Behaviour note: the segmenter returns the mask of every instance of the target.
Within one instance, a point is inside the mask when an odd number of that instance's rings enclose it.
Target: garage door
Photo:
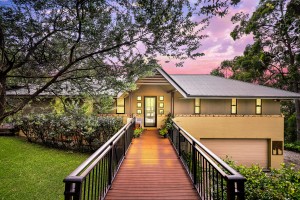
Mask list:
[[[226,155],[233,160],[238,164],[242,164],[247,166],[251,166],[253,164],[259,164],[261,167],[268,168],[268,140],[262,139],[202,139],[199,141],[221,158],[226,158]]]

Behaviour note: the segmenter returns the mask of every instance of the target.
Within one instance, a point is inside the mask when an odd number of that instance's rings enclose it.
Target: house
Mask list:
[[[172,75],[159,68],[153,76],[138,79],[136,82],[137,86],[136,90],[120,94],[116,102],[116,114],[123,116],[136,116],[141,125],[147,129],[160,128],[168,113],[172,114],[176,123],[192,135],[216,154],[222,158],[227,156],[237,162],[237,164],[246,164],[244,165],[258,164],[264,168],[279,167],[283,160],[284,124],[284,118],[281,113],[280,108],[280,101],[300,98],[300,94],[290,92],[272,88],[214,76],[193,74],[194,75]]]

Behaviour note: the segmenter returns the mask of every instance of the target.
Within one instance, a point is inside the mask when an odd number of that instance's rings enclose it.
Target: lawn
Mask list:
[[[63,199],[64,186],[63,179],[77,167],[82,162],[89,156],[86,154],[74,153],[65,151],[47,148],[37,144],[29,143],[22,139],[15,137],[0,137],[0,200],[20,200],[18,199],[27,200],[52,200]]]

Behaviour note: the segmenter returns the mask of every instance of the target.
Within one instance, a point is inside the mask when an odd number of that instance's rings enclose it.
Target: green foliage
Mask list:
[[[300,152],[300,143],[298,140],[297,142],[289,143],[286,142],[284,145],[284,147],[287,151],[288,150],[296,152]]]
[[[144,129],[140,127],[138,129],[137,127],[134,131],[133,136],[135,138],[141,137],[139,136],[143,133]]]
[[[19,111],[33,99],[43,92],[56,94],[67,93],[87,93],[97,95],[104,93],[116,92],[131,89],[137,77],[141,76],[159,66],[157,59],[162,56],[178,59],[179,65],[187,58],[196,58],[204,54],[197,51],[202,39],[208,37],[202,32],[208,25],[211,16],[223,16],[227,13],[229,5],[236,5],[240,0],[216,1],[208,1],[204,4],[200,1],[192,2],[185,0],[171,1],[167,0],[155,1],[121,1],[117,0],[103,1],[94,0],[74,1],[53,0],[49,1],[39,0],[32,1],[24,0],[18,0],[0,6],[0,68],[2,85],[8,85],[2,89],[1,94],[5,94],[7,88],[16,88],[31,89],[26,99],[22,99],[14,105],[5,102],[5,96],[1,95],[0,112],[0,120]],[[200,16],[201,20],[193,19]]]
[[[256,199],[265,200],[275,200],[296,199],[300,199],[300,171],[296,171],[292,165],[288,166],[282,163],[282,168],[278,169],[273,169],[269,172],[263,172],[262,168],[256,165],[250,167],[240,166],[235,165],[232,161],[230,162],[226,161],[247,179],[245,183],[245,196],[247,200],[258,200]]]
[[[159,131],[159,134],[163,136],[166,136],[164,135],[168,134],[169,129],[170,130],[172,130],[173,126],[172,125],[172,118],[173,118],[170,112],[167,116],[167,117],[164,121],[164,123]]]
[[[25,116],[20,115],[14,119],[15,126],[24,133],[28,141],[43,143],[47,145],[59,148],[64,148],[85,151],[92,151],[98,148],[122,127],[122,118],[110,117],[99,117],[92,115],[87,115],[81,112],[75,112],[71,114],[66,113],[62,114],[48,113],[50,114],[32,114]]]
[[[286,142],[292,142],[297,140],[297,134],[296,130],[297,130],[296,118],[295,113],[291,115],[286,117],[285,120],[285,128],[284,137]]]
[[[165,127],[164,127],[160,129],[159,132],[160,135],[164,136],[168,133],[168,129]]]

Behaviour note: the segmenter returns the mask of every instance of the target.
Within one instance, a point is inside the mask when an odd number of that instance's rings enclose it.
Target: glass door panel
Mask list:
[[[145,123],[145,127],[156,127],[156,97],[145,97],[145,103],[144,101],[145,108],[144,106],[144,111],[145,117],[144,115]]]

